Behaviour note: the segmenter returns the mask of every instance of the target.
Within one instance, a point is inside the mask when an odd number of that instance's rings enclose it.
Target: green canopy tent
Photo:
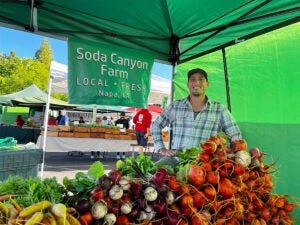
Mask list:
[[[7,27],[67,40],[71,35],[85,40],[112,44],[147,52],[154,53],[156,60],[175,64],[180,63],[237,43],[241,40],[246,40],[260,34],[300,21],[300,2],[296,0],[241,0],[237,1],[231,0],[142,0],[131,0],[130,2],[121,0],[108,1],[100,0],[90,0],[84,3],[80,0],[28,0],[2,1],[0,3],[0,24]]]
[[[44,108],[47,102],[47,93],[44,92],[40,89],[34,84],[32,84],[32,85],[18,92],[0,96],[0,103],[1,105],[10,106],[17,106],[33,108]],[[77,107],[77,105],[72,104],[68,104],[67,102],[51,97],[50,100],[51,108],[54,109],[64,109]]]

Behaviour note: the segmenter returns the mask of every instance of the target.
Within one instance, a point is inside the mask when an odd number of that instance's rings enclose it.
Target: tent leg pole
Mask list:
[[[227,104],[228,109],[231,113],[231,108],[230,93],[229,85],[228,76],[227,64],[226,57],[226,53],[224,48],[222,48],[223,63],[224,69],[225,84],[226,88]]]
[[[51,93],[51,89],[53,77],[54,76],[50,75],[48,87],[48,92],[46,106],[44,118],[44,129],[43,146],[43,158],[41,166],[41,173],[40,177],[43,178],[44,168],[45,153],[47,133],[48,127],[48,118],[50,102]]]

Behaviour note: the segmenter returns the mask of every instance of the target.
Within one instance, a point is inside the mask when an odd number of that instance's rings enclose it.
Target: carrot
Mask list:
[[[11,198],[10,201],[12,203],[19,213],[22,211],[22,210],[21,206],[17,203],[17,201]]]
[[[0,201],[4,201],[10,199],[14,197],[20,196],[22,195],[11,194],[8,194],[0,196]]]

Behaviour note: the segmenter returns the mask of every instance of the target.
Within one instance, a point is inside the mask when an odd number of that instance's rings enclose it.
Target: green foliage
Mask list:
[[[69,192],[70,192],[74,195],[87,198],[90,196],[90,192],[96,187],[96,180],[104,174],[104,168],[103,164],[99,161],[92,163],[87,173],[79,172],[77,172],[74,179],[69,179],[71,178],[65,177],[63,179],[63,184],[68,191]]]
[[[36,54],[36,60],[32,58],[26,58],[20,59],[17,55],[15,51],[11,51],[10,55],[6,56],[0,56],[0,84],[1,88],[0,91],[0,95],[8,94],[20,91],[28,87],[33,84],[37,85],[38,87],[47,92],[50,68],[50,64],[53,58],[51,49],[50,44],[47,39],[45,39]]]
[[[51,62],[53,59],[53,52],[51,48],[51,46],[47,38],[45,38],[41,44],[41,48],[36,51],[35,56],[36,60],[37,60],[43,64],[44,64],[50,69]]]
[[[5,180],[0,182],[0,195],[12,194],[16,194],[21,196],[15,197],[16,200],[23,208],[29,206],[42,200],[48,200],[54,203],[64,202],[64,200],[68,195],[67,191],[64,186],[58,183],[56,177],[50,178],[41,179],[40,177],[34,177],[25,178],[21,176],[10,176]]]

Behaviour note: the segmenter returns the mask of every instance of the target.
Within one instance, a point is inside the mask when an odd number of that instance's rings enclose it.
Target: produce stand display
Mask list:
[[[11,150],[2,150],[4,149],[0,150],[0,180],[5,180],[8,176],[12,176],[19,175],[25,177],[36,177],[38,174],[39,168],[39,164],[42,163],[43,157],[43,153],[42,149],[31,149],[17,150],[19,149]]]
[[[228,146],[225,139],[220,137],[212,137],[198,147],[187,149],[178,153],[179,162],[177,166],[155,164],[148,155],[141,154],[136,157],[128,157],[124,160],[117,160],[116,168],[105,174],[103,164],[99,161],[94,162],[86,173],[78,172],[74,179],[64,177],[63,182],[65,189],[62,193],[63,197],[60,202],[51,202],[51,196],[44,196],[34,203],[22,205],[23,209],[16,213],[14,218],[8,218],[8,210],[9,199],[1,204],[0,211],[2,215],[0,219],[4,224],[13,219],[18,222],[34,222],[40,224],[55,224],[124,225],[219,225],[227,224],[260,225],[289,225],[296,224],[299,218],[294,218],[293,213],[300,203],[296,197],[275,192],[273,180],[276,163],[264,164],[263,160],[266,155],[257,148],[247,149],[247,144],[245,140],[236,140]],[[17,196],[13,198],[17,202],[22,202],[22,198]]]
[[[47,136],[58,137],[67,137],[88,138],[100,138],[111,139],[132,140],[136,140],[135,134],[135,130],[131,129],[127,129],[123,132],[120,131],[119,127],[93,124],[84,124],[86,125],[66,126],[49,126],[49,130],[47,132]],[[41,136],[44,132],[42,131]]]

